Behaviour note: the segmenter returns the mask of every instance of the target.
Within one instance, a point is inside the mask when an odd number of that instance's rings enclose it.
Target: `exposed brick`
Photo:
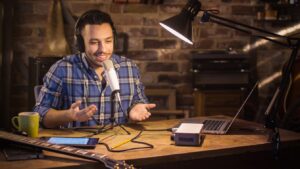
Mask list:
[[[215,41],[212,39],[203,39],[205,40],[201,40],[193,43],[193,45],[187,44],[189,43],[181,42],[181,44],[182,48],[193,49],[212,49],[214,46]]]
[[[147,72],[177,72],[178,70],[178,66],[176,62],[170,63],[153,62],[152,62],[151,62],[147,64],[146,69]]]
[[[116,15],[112,15],[112,18],[115,24],[118,25],[127,25],[125,26],[132,25],[142,25],[143,23],[143,18],[141,16],[137,15],[131,16],[133,15],[123,15],[125,14],[119,15],[120,14]]]
[[[142,42],[143,40],[139,38],[135,37],[130,37],[129,40],[129,49],[133,51],[136,50],[142,50],[143,48],[143,44]]]
[[[132,51],[128,52],[128,58],[135,60],[141,60],[154,61],[158,59],[158,55],[157,51],[148,51],[142,50],[144,51]]]
[[[138,36],[142,37],[140,36],[149,37],[158,37],[158,29],[156,28],[132,28],[131,30],[130,28],[129,35],[132,36]]]
[[[148,26],[157,26],[159,22],[158,18],[150,18],[144,17],[143,20],[143,25]]]
[[[234,0],[222,0],[223,3],[229,3],[233,1]]]
[[[167,13],[171,13],[176,14],[181,12],[183,7],[182,5],[161,5],[160,8],[160,12]]]
[[[101,4],[89,3],[85,3],[81,2],[83,3],[72,3],[71,5],[72,11],[76,13],[78,15],[80,15],[86,11],[92,9],[100,9],[105,7]],[[109,12],[109,9],[106,8],[105,10],[101,9],[105,12]]]
[[[147,13],[157,13],[158,10],[157,7],[158,9],[157,5],[145,5],[137,4],[134,4],[130,5],[125,5],[124,8],[124,13],[136,13],[140,14]]]
[[[220,7],[220,3],[218,3],[211,1],[212,2],[202,3],[202,9],[219,9]]]
[[[123,10],[123,6],[125,5],[114,4],[112,6],[111,4],[110,11],[112,13],[122,13]]]
[[[176,48],[176,40],[159,40],[149,39],[145,39],[144,41],[143,39],[144,48],[147,49],[154,49],[165,48],[167,49]]]
[[[172,49],[164,49],[166,50],[161,50],[160,59],[163,60],[178,60],[182,61],[183,60],[188,60],[190,59],[190,55],[192,55],[188,52],[190,51],[183,51],[185,50],[179,51],[175,51]]]
[[[149,85],[153,84],[157,84],[157,74],[155,73],[150,72],[146,72],[142,74],[141,73],[141,78],[143,83],[145,84],[143,85],[151,84]]]
[[[232,14],[235,15],[253,15],[255,12],[255,7],[249,6],[242,6],[238,5],[240,6],[232,6]]]
[[[43,25],[45,26],[47,22],[47,15],[16,15],[16,17],[15,17],[18,25],[19,24],[28,24]]]
[[[180,65],[179,70],[180,73],[190,74],[192,67],[192,62],[191,64],[190,60],[182,60],[179,65]]]
[[[233,31],[231,30],[228,29],[230,28],[222,28],[218,27],[215,31],[215,35],[219,35],[222,36],[227,37],[231,35]]]
[[[52,2],[50,1],[37,1],[33,3],[34,5],[34,13],[37,14],[42,15],[46,15],[50,12],[50,8],[53,1]]]
[[[245,42],[238,40],[230,40],[228,41],[218,41],[217,43],[217,47],[223,49],[233,48],[234,49],[239,49],[243,47],[248,43],[246,42]]]
[[[33,31],[33,29],[28,27],[16,27],[14,31],[14,36],[20,37],[24,37],[28,36],[27,37],[32,35]]]
[[[35,34],[39,37],[45,37],[46,35],[46,28],[43,28],[40,27],[36,28],[34,32],[35,32]]]
[[[182,5],[187,3],[187,1],[179,0],[164,0],[164,4],[169,4],[169,5],[174,4],[178,5],[176,4],[181,4]]]
[[[231,2],[238,3],[249,3],[250,5],[251,1],[252,0],[222,0],[222,2],[227,3],[233,3]]]
[[[234,32],[235,37],[236,36],[242,36],[247,37],[251,36],[247,33],[241,31],[235,30],[237,31],[231,31]]]
[[[218,33],[216,33],[215,29],[201,29],[200,37],[203,38],[208,38],[213,37]]]
[[[26,3],[22,3],[14,6],[17,6],[15,7],[15,11],[16,13],[29,14],[33,14],[33,3],[29,3],[25,2]]]

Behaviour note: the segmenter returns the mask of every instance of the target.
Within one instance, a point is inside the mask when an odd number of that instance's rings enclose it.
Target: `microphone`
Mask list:
[[[113,63],[110,59],[106,59],[108,60],[103,61],[103,64],[104,68],[108,83],[110,86],[113,94],[114,92],[116,95],[117,101],[118,99],[119,103],[121,103],[120,94],[120,87],[118,78],[116,72],[114,68]]]

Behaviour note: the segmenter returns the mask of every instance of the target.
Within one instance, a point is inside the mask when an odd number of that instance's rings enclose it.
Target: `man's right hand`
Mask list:
[[[82,101],[80,100],[78,100],[70,106],[69,113],[70,116],[73,121],[78,121],[82,122],[90,120],[94,113],[96,113],[97,109],[98,108],[94,105],[91,105],[87,107],[80,110],[79,108],[81,104]]]

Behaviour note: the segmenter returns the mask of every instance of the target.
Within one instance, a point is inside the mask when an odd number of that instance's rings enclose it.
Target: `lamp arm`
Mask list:
[[[252,36],[267,40],[285,47],[291,48],[291,46],[290,41],[294,39],[292,38],[274,33],[258,28],[248,25],[234,21],[229,19],[214,15],[206,11],[204,11],[204,13],[201,19],[201,22],[211,22],[219,24],[223,26],[231,28],[248,34]],[[274,39],[277,38],[285,40],[287,41],[285,42],[284,42]]]

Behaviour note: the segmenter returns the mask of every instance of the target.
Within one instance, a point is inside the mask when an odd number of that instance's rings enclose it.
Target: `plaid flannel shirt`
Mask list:
[[[33,111],[39,112],[41,119],[41,123],[43,118],[50,108],[58,110],[69,109],[72,103],[73,103],[77,100],[82,100],[82,104],[80,106],[80,110],[92,104],[97,105],[98,111],[94,115],[94,117],[101,125],[110,124],[111,108],[111,94],[112,92],[110,87],[107,83],[105,73],[103,73],[103,80],[101,81],[94,70],[89,66],[84,53],[81,54],[77,54],[64,57],[53,65],[51,67],[45,76],[43,80],[44,83]],[[113,62],[119,80],[120,88],[121,103],[124,111],[127,111],[130,106],[137,103],[149,103],[144,93],[144,87],[140,79],[140,74],[137,66],[131,60],[124,57],[113,54],[111,58]],[[118,111],[114,113],[115,121],[116,123],[121,124],[126,123],[128,119],[127,116],[127,112],[123,112],[119,105],[115,103],[115,110]],[[86,122],[81,122],[75,121],[68,124],[64,127],[92,126],[97,124],[93,119]]]

